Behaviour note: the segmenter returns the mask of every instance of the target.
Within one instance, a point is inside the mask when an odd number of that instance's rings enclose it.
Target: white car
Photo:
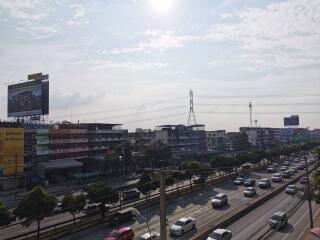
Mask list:
[[[217,229],[213,231],[206,240],[231,240],[232,236],[232,232],[226,229]]]
[[[170,235],[182,235],[187,232],[196,228],[196,222],[195,218],[189,217],[183,217],[185,218],[181,218],[174,223],[170,228]]]
[[[150,233],[146,233],[140,236],[139,239],[140,240],[160,240],[160,234],[157,232],[151,232],[151,236]]]

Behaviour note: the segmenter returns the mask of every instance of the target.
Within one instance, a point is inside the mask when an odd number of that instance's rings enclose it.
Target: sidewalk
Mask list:
[[[320,237],[315,236],[315,235],[310,232],[310,228],[309,223],[305,230],[302,234],[298,240],[320,240]],[[320,213],[318,213],[318,214],[314,216],[314,228],[320,228]]]

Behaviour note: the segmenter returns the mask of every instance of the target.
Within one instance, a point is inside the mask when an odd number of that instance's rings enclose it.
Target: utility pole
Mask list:
[[[307,158],[308,157],[304,156],[306,170],[307,186],[307,194],[309,210],[310,224],[310,228],[313,228],[313,217],[311,201],[311,193],[310,189],[309,172]]]
[[[163,240],[167,240],[167,236],[166,219],[166,197],[165,176],[165,172],[162,170],[160,173],[160,239]]]

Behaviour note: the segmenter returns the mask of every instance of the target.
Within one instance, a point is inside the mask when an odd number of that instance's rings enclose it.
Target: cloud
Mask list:
[[[34,39],[41,39],[48,38],[60,33],[57,26],[51,24],[45,25],[45,21],[49,16],[50,8],[48,2],[43,0],[4,0],[0,2],[0,9],[5,13],[12,19],[16,19],[16,24],[15,29],[20,31],[26,33]]]
[[[180,36],[171,31],[153,31],[149,30],[144,33],[139,35],[143,35],[148,37],[150,38],[145,41],[143,41],[133,46],[125,48],[116,48],[112,49],[109,51],[103,51],[112,54],[124,54],[131,53],[146,52],[146,53],[154,51],[163,52],[170,49],[176,48],[180,48],[184,47],[184,46],[187,41],[191,41],[199,37],[195,36]]]
[[[32,37],[34,39],[42,39],[49,38],[55,35],[60,33],[60,31],[53,27],[45,26],[34,26],[30,25],[32,26],[20,27],[16,27],[16,29],[26,33]]]
[[[93,68],[97,69],[114,68],[124,68],[134,72],[139,71],[148,71],[154,69],[161,69],[167,67],[168,64],[167,63],[159,62],[115,62],[107,60],[108,61],[94,61],[90,62]]]
[[[51,107],[54,109],[64,109],[70,107],[81,107],[85,105],[89,105],[95,103],[100,100],[106,95],[105,92],[93,93],[84,92],[78,91],[70,91],[70,92],[63,89],[57,89],[55,90],[54,90],[50,97],[54,99],[54,101],[51,101]]]
[[[89,21],[86,17],[87,11],[85,7],[81,4],[74,4],[70,6],[70,7],[73,12],[73,14],[72,19],[67,21],[66,24],[68,26],[75,27],[79,27],[85,25],[86,25],[90,22]]]
[[[250,8],[246,7],[239,10],[234,10],[230,13],[225,13],[220,16],[223,18],[232,18],[237,21],[215,24],[202,34],[194,35],[179,35],[172,31],[166,31],[150,30],[139,34],[147,38],[147,39],[129,47],[120,48],[116,48],[103,52],[109,54],[124,54],[139,53],[162,52],[173,49],[185,47],[188,43],[195,42],[234,42],[238,47],[240,54],[232,60],[231,64],[239,64],[240,69],[250,71],[268,71],[272,69],[291,68],[310,66],[320,64],[320,2],[317,0],[289,0],[291,1],[276,2],[271,4],[264,8]],[[229,62],[223,60],[223,64]]]

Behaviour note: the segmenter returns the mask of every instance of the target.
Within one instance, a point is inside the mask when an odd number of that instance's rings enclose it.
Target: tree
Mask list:
[[[103,183],[99,182],[101,183],[98,183],[92,188],[88,191],[88,198],[93,202],[97,202],[101,203],[99,205],[101,217],[104,218],[105,216],[105,204],[108,203],[114,203],[118,201],[119,199],[119,193],[108,184]]]
[[[40,229],[40,222],[46,217],[51,215],[57,203],[57,201],[55,197],[49,195],[45,192],[41,186],[37,186],[23,196],[22,200],[19,202],[18,206],[15,210],[16,215],[21,219],[25,218],[24,219],[28,222],[32,223],[30,222],[36,221],[38,226],[37,231],[37,239],[39,239]]]
[[[10,224],[11,222],[11,215],[8,209],[1,200],[0,203],[0,226],[6,226]]]
[[[247,134],[244,132],[238,134],[233,137],[232,137],[231,141],[235,151],[241,151],[246,150],[250,148],[250,144],[249,143]]]
[[[105,154],[106,166],[111,173],[113,175],[118,173],[120,168],[120,164],[117,152],[114,150],[108,150]]]
[[[167,160],[171,157],[171,152],[169,147],[160,141],[157,142],[143,149],[143,155],[145,156],[145,160],[150,162],[154,165],[152,166],[161,167],[162,167],[163,164],[166,164]]]
[[[150,175],[146,174],[141,175],[137,184],[137,188],[140,192],[146,196],[146,198],[147,200],[150,195],[150,192],[156,190],[157,188],[156,184],[153,180]]]
[[[62,208],[69,211],[70,213],[73,217],[74,224],[75,226],[75,214],[81,212],[83,209],[86,203],[86,199],[84,195],[82,193],[79,195],[75,196],[71,193],[69,193],[65,195],[62,201]]]

